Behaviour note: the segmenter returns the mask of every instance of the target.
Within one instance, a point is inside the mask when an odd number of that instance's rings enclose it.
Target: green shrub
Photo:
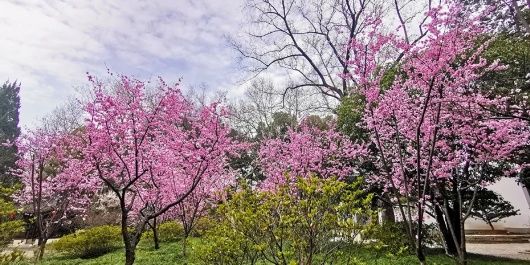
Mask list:
[[[18,234],[24,231],[24,225],[23,221],[18,220],[14,220],[12,221],[0,221],[0,252],[5,247],[11,243],[14,237]]]
[[[217,225],[211,219],[206,216],[204,216],[199,218],[196,222],[196,223],[191,232],[191,236],[194,237],[200,237],[204,235],[206,231],[210,230],[211,229]]]
[[[413,254],[414,246],[407,235],[408,233],[407,224],[404,222],[386,222],[380,225],[373,227],[367,237],[376,241],[371,245],[390,254],[395,255]],[[441,239],[436,224],[424,224],[423,229],[424,243],[427,245],[434,245],[441,246]],[[417,225],[413,224],[413,229],[416,229]]]
[[[375,240],[373,246],[377,248],[390,253],[399,255],[404,254],[410,254],[410,251],[414,250],[414,247],[410,245],[411,241],[407,235],[408,234],[407,230],[406,223],[402,222],[385,222],[380,225],[373,228],[368,236],[371,239]]]
[[[10,197],[17,189],[17,187],[7,187],[0,185],[0,254],[4,248],[11,243],[13,238],[19,233],[24,231],[24,222],[16,219],[17,217],[17,213],[16,208]]]
[[[120,227],[116,226],[105,225],[79,231],[73,234],[67,235],[62,237],[57,241],[51,244],[51,248],[59,252],[67,254],[75,257],[84,258],[90,258],[100,256],[121,247],[121,232]]]
[[[158,234],[160,242],[173,242],[178,241],[182,238],[184,233],[183,228],[181,224],[175,221],[168,221],[162,223],[158,225]],[[151,229],[147,230],[142,237],[142,240],[149,241],[153,241],[153,233]]]
[[[203,264],[224,265],[255,264],[259,257],[259,247],[237,230],[232,228],[228,222],[222,222],[210,230],[206,231],[204,235],[206,239],[201,242],[201,244],[197,245],[195,253],[197,257]]]
[[[344,248],[357,246],[364,235],[372,226],[373,212],[369,206],[373,196],[362,191],[360,179],[350,184],[334,179],[311,178],[298,178],[293,186],[283,185],[273,192],[253,190],[245,184],[241,191],[232,194],[231,199],[216,208],[215,226],[205,234],[206,245],[198,247],[197,253],[205,264],[257,264],[275,259],[280,264],[328,264],[338,257]]]
[[[24,259],[24,254],[22,251],[18,250],[14,250],[14,251],[4,253],[0,253],[0,265],[7,265],[15,263]]]
[[[159,225],[159,236],[161,241],[164,242],[172,242],[180,240],[183,236],[183,228],[181,224],[175,221],[168,221],[170,222],[165,222]]]

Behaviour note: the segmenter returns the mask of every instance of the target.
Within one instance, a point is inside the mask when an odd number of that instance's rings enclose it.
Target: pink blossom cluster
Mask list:
[[[93,99],[84,106],[87,118],[84,126],[67,135],[58,135],[42,132],[36,132],[25,136],[19,141],[21,177],[25,187],[20,196],[21,201],[34,202],[34,185],[35,173],[41,166],[47,169],[53,166],[54,176],[43,179],[42,194],[52,201],[64,194],[69,202],[67,207],[74,209],[85,209],[95,191],[112,192],[119,202],[124,220],[128,223],[139,221],[140,225],[150,218],[159,216],[183,201],[192,193],[196,196],[206,196],[231,184],[235,179],[227,164],[227,154],[235,154],[241,146],[229,137],[229,128],[221,121],[228,113],[219,103],[198,107],[184,97],[177,86],[169,86],[160,79],[155,96],[146,93],[148,88],[146,82],[120,75],[114,83],[103,83],[89,75],[93,88]]]
[[[335,177],[342,178],[356,174],[356,164],[354,161],[359,161],[366,153],[366,148],[362,145],[354,143],[347,137],[336,131],[333,125],[330,129],[320,129],[304,123],[298,128],[290,128],[284,137],[273,139],[268,139],[261,144],[259,151],[259,162],[264,174],[266,178],[259,186],[264,189],[272,190],[279,185],[283,184],[290,179],[294,181],[296,177],[307,177],[313,174],[323,178]]]
[[[363,90],[368,102],[365,112],[365,123],[370,133],[372,142],[376,143],[378,158],[376,163],[388,172],[373,177],[376,181],[380,181],[389,186],[397,187],[404,193],[412,190],[413,178],[419,171],[423,179],[445,180],[465,164],[472,167],[477,167],[482,164],[508,161],[515,151],[529,143],[528,125],[520,120],[499,118],[487,109],[502,108],[508,104],[505,98],[485,95],[473,85],[486,73],[506,69],[497,62],[488,62],[482,55],[489,42],[478,43],[483,31],[480,22],[480,15],[474,15],[465,10],[462,5],[449,1],[449,5],[433,9],[428,13],[429,21],[426,25],[427,34],[422,40],[407,48],[395,80],[388,90],[382,90],[376,82],[371,82],[370,88]]]
[[[70,219],[74,216],[85,214],[94,193],[98,191],[97,181],[85,177],[73,168],[74,163],[68,159],[73,151],[69,148],[67,135],[47,132],[38,129],[27,132],[17,140],[17,145],[19,156],[17,163],[19,170],[18,175],[24,188],[16,195],[16,200],[34,214],[41,212],[50,213],[47,221],[53,223]]]
[[[83,135],[85,145],[78,147],[83,153],[84,167],[82,171],[88,176],[97,177],[122,196],[127,209],[133,210],[132,216],[149,216],[161,214],[183,200],[199,186],[209,192],[208,182],[227,185],[233,181],[227,172],[226,155],[237,151],[237,146],[228,135],[229,129],[221,120],[227,113],[217,102],[200,108],[196,106],[185,98],[177,87],[168,86],[164,81],[159,81],[158,96],[150,104],[145,93],[146,83],[122,75],[113,93],[107,93],[101,83],[94,81],[95,99],[86,108],[89,117]]]

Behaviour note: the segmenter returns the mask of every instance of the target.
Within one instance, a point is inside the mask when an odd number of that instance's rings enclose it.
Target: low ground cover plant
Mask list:
[[[56,251],[73,257],[84,258],[94,258],[110,252],[121,247],[121,239],[120,228],[117,226],[104,225],[106,226],[100,226],[78,231],[78,232],[61,237],[60,239],[52,244],[52,249]]]

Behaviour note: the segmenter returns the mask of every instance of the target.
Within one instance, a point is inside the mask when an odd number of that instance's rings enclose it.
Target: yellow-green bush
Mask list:
[[[13,220],[11,221],[0,221],[0,250],[1,250],[9,244],[15,236],[16,235],[24,231],[24,224],[22,221],[18,220]]]
[[[7,187],[0,185],[0,252],[2,252],[3,248],[7,246],[17,234],[24,231],[24,222],[20,220],[17,220],[17,211],[15,206],[10,197],[18,189],[15,187]]]
[[[17,220],[17,210],[10,196],[17,190],[17,187],[7,187],[0,184],[0,265],[4,265],[11,264],[23,259],[23,253],[17,250],[13,251],[5,251],[7,246],[11,243],[14,237],[18,234],[24,231],[24,222],[20,220]]]
[[[22,260],[24,256],[22,251],[18,250],[14,250],[14,251],[4,253],[0,253],[0,265],[7,265],[15,263]]]
[[[209,217],[205,216],[203,217],[201,217],[197,220],[195,225],[192,231],[191,232],[191,236],[194,237],[200,237],[205,234],[205,232],[211,229],[216,225]]]
[[[184,231],[183,233],[183,228],[181,224],[175,221],[168,221],[162,223],[158,225],[158,229],[159,241],[162,242],[174,242],[179,240],[183,237]],[[152,240],[153,238],[153,234],[152,230],[149,230],[144,233],[142,241],[143,240]]]
[[[375,244],[372,244],[375,248],[383,250],[393,254],[411,254],[414,248],[407,234],[407,230],[405,222],[385,222],[378,226],[374,227],[367,236],[371,239],[375,240]]]
[[[252,242],[251,239],[247,238],[246,236],[230,226],[229,222],[221,222],[219,225],[214,227],[210,230],[205,232],[204,236],[207,239],[200,242],[202,243],[195,247],[197,257],[203,264],[220,265],[230,265],[255,264],[259,258],[260,247]]]
[[[280,185],[274,192],[254,190],[243,182],[240,190],[232,194],[230,199],[217,207],[213,217],[216,222],[214,227],[205,233],[203,245],[196,248],[200,260],[205,264],[259,264],[275,259],[281,264],[327,264],[340,255],[344,249],[356,247],[360,244],[365,235],[373,226],[375,213],[371,208],[372,195],[365,192],[362,188],[362,179],[347,183],[333,178],[323,179],[310,177],[297,179],[294,185]]]
[[[375,241],[371,246],[393,255],[409,255],[414,253],[414,243],[408,236],[407,224],[403,222],[386,222],[380,225],[374,226],[366,236]],[[424,237],[424,244],[441,246],[442,242],[439,233],[435,224],[424,224],[422,229]],[[417,223],[412,224],[414,230],[417,230]]]
[[[88,258],[100,256],[121,247],[121,233],[120,227],[116,226],[105,225],[79,231],[73,234],[67,235],[62,237],[51,245],[51,248],[58,252],[81,258]]]

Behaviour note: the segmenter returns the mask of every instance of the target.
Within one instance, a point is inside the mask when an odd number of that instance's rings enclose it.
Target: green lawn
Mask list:
[[[201,243],[199,239],[191,239],[189,244],[190,248],[189,254],[186,259],[181,255],[182,251],[182,245],[178,242],[161,244],[161,248],[157,250],[147,244],[141,244],[137,251],[136,264],[143,265],[182,264],[192,265],[203,264],[193,253],[193,246]],[[417,264],[417,260],[415,256],[389,256],[370,249],[356,249],[345,255],[333,264],[347,264],[358,265],[362,264],[369,265],[404,265]],[[93,259],[86,259],[72,258],[50,254],[41,264],[44,265],[70,265],[79,264],[88,265],[111,264],[124,264],[124,254],[122,250],[118,250]],[[517,265],[530,264],[528,261],[519,261],[485,256],[471,255],[468,264],[487,265],[506,265],[504,264]],[[452,260],[439,251],[430,251],[428,258],[428,264],[435,264],[440,265],[456,263]],[[17,264],[22,265],[34,264],[27,261]]]

